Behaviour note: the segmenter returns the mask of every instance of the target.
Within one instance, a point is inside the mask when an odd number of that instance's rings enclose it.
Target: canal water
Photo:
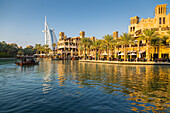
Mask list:
[[[116,113],[151,112],[170,112],[170,66],[137,65],[124,65],[112,64],[90,63],[66,60],[65,61],[61,61],[41,60],[39,65],[31,66],[19,66],[15,65],[13,60],[9,61],[1,60],[0,63],[0,113]]]

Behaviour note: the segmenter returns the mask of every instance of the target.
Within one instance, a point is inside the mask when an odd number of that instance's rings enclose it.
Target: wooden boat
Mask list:
[[[78,60],[76,58],[72,58],[72,60]]]
[[[16,65],[35,65],[39,64],[39,61],[35,61],[33,56],[22,56],[21,58],[20,56],[21,62],[15,62]]]
[[[70,60],[78,60],[80,58],[76,57],[74,57]]]

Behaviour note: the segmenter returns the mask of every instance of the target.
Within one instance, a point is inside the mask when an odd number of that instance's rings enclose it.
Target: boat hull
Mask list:
[[[39,64],[39,60],[38,62],[32,63],[21,63],[17,62],[14,64],[19,65],[35,65]]]

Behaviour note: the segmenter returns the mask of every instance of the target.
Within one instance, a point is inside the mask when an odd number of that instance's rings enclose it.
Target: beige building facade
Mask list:
[[[80,35],[76,37],[68,37],[68,39],[64,32],[60,32],[59,35],[59,40],[57,44],[57,53],[60,54],[62,58],[68,58],[79,57],[83,56],[83,51],[80,51],[79,46],[80,48],[80,43],[82,38],[85,38],[85,31],[80,31]],[[97,38],[94,37],[89,38],[93,41]]]
[[[148,57],[147,53],[148,49],[146,45],[146,40],[139,41],[138,38],[139,38],[142,33],[143,35],[143,30],[148,29],[153,29],[157,32],[156,33],[160,35],[160,37],[167,36],[168,36],[168,33],[167,33],[170,29],[170,12],[168,15],[167,12],[167,4],[160,4],[162,5],[157,5],[154,10],[155,14],[154,18],[152,18],[148,17],[147,19],[141,18],[140,20],[140,17],[136,16],[130,18],[130,24],[128,27],[128,31],[135,39],[135,45],[130,45],[127,47],[127,51],[131,54],[132,52],[139,58],[145,57],[148,58]],[[150,49],[151,57],[150,59],[157,58],[168,58],[170,55],[170,49],[168,44],[166,42],[166,44],[154,47],[152,45]],[[116,48],[117,54],[115,54],[115,56],[119,54],[117,53],[121,51],[123,52],[123,46],[120,46]],[[112,33],[114,38],[118,38],[118,32],[117,31]],[[168,39],[165,41],[167,42],[170,40]],[[123,56],[124,55],[120,56],[123,57]]]

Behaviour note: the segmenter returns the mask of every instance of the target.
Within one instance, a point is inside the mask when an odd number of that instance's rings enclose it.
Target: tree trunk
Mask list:
[[[89,57],[90,55],[90,47],[87,49],[89,49],[88,52]]]
[[[156,49],[156,45],[154,48],[153,60],[155,60]]]
[[[150,59],[150,45],[148,41],[147,46],[148,50],[147,55],[148,53],[148,59],[147,60],[149,63]]]
[[[109,62],[109,43],[107,46],[107,59]]]
[[[98,60],[100,60],[100,58],[101,50],[99,48]]]
[[[138,59],[140,56],[140,40],[138,43]]]
[[[116,47],[115,45],[114,54],[115,59],[117,55],[116,54]]]
[[[112,45],[111,50],[111,60],[113,56],[113,50],[114,50]]]
[[[170,34],[169,36],[169,61],[170,59]]]
[[[84,58],[86,61],[86,46],[84,46]]]
[[[126,61],[126,47],[124,43],[124,61]]]
[[[97,60],[97,49],[95,49],[95,60]]]

